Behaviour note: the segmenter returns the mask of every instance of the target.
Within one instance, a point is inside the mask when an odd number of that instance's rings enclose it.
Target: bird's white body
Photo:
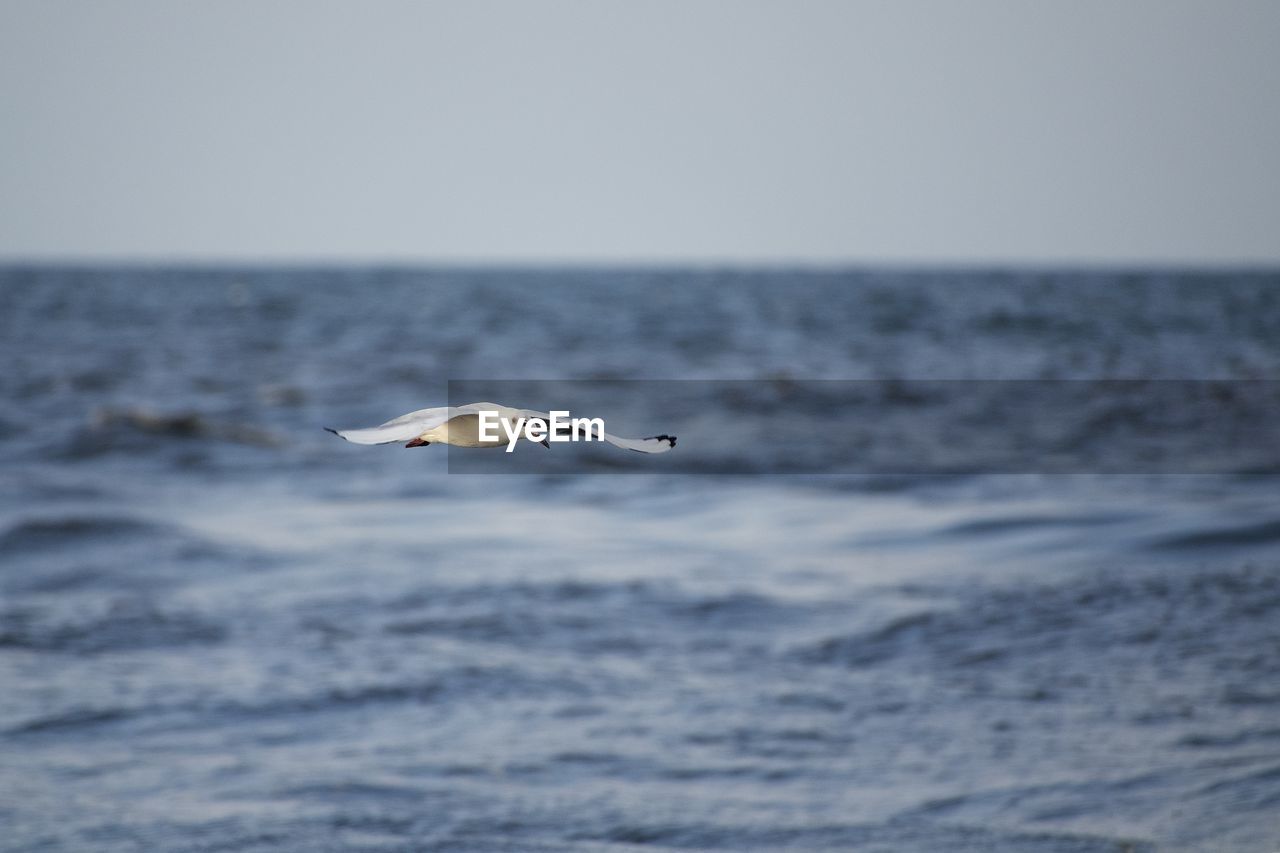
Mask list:
[[[384,444],[405,441],[407,448],[437,443],[470,448],[507,447],[507,437],[522,433],[521,426],[530,419],[539,419],[548,424],[553,419],[548,413],[510,407],[488,402],[478,402],[455,407],[435,407],[412,412],[375,427],[351,430],[328,430],[351,442],[368,445]],[[663,435],[639,439],[621,438],[600,430],[598,434],[591,437],[622,448],[647,453],[662,453],[674,448],[676,437]],[[490,424],[489,436],[494,435],[493,424],[497,424],[498,441],[483,441],[481,434],[481,412],[495,413],[487,418]]]

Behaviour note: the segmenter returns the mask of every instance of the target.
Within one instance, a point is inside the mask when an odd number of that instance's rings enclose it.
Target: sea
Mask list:
[[[1276,852],[1280,840],[1280,271],[978,269],[219,267],[9,265],[0,278],[0,851],[120,853],[244,851],[829,851],[951,853]],[[650,456],[606,446],[521,444],[515,451],[347,444],[324,430],[371,426],[416,409],[483,400],[603,418],[612,433],[679,437],[672,452]]]

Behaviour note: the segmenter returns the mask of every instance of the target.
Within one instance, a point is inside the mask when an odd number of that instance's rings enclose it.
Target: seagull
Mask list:
[[[517,409],[488,402],[478,402],[455,407],[438,407],[419,410],[401,416],[375,427],[347,430],[324,429],[352,443],[370,445],[406,442],[406,449],[439,443],[461,447],[505,447],[510,434],[524,436],[522,427],[531,419],[538,419],[549,426],[552,422],[551,414],[525,409]],[[605,432],[598,418],[595,426],[585,428],[593,440],[603,440],[617,447],[643,453],[666,453],[675,446],[677,437],[665,434],[639,439],[622,438]],[[482,441],[480,437],[480,412],[489,412],[490,434],[498,434],[499,441]],[[568,440],[570,429],[561,418],[557,434],[558,440]],[[538,442],[549,448],[549,440],[545,438]]]

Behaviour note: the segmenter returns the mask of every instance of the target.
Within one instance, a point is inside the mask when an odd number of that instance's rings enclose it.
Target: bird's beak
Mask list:
[[[409,448],[421,446],[425,446],[429,445],[429,442],[423,440],[423,439],[419,437],[413,439],[404,445],[407,448]]]

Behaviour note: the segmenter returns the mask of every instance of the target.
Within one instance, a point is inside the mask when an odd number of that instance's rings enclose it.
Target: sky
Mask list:
[[[213,261],[449,263],[1084,264],[1248,265],[1280,262],[1280,2],[1235,0],[785,0],[423,2],[120,0],[0,0],[0,261]]]

